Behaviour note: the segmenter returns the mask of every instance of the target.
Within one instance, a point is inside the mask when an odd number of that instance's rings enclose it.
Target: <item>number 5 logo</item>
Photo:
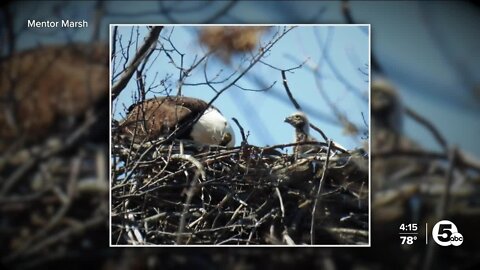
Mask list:
[[[448,246],[452,245],[457,246],[461,245],[463,241],[463,236],[459,233],[457,228],[454,223],[447,220],[442,220],[437,222],[433,228],[432,232],[432,236],[435,242],[439,245],[444,246]]]

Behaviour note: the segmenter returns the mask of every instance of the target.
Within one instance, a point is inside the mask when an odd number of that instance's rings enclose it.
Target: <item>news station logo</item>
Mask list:
[[[455,224],[448,220],[442,220],[437,222],[433,228],[432,232],[432,236],[434,240],[438,245],[443,246],[449,246],[451,245],[456,246],[460,246],[463,242],[463,236],[459,233],[457,228]]]

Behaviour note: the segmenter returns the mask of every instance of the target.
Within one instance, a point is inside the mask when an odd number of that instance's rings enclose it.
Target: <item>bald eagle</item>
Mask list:
[[[170,96],[149,99],[131,106],[128,110],[127,116],[120,124],[121,131],[136,142],[150,141],[166,137],[173,132],[179,132],[175,137],[179,139],[187,139],[201,144],[216,145],[231,147],[235,146],[235,138],[233,130],[227,120],[218,109],[212,106],[208,106],[208,103],[202,100],[190,97],[180,96],[176,97]],[[192,126],[190,124],[198,118],[198,120]]]

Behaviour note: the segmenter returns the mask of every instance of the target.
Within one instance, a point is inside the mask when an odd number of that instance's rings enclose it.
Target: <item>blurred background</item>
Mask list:
[[[371,24],[372,44],[372,80],[380,79],[386,81],[379,89],[385,89],[403,104],[402,128],[393,129],[393,139],[408,142],[393,145],[408,145],[407,149],[380,149],[378,155],[372,150],[372,182],[379,182],[372,191],[373,207],[372,211],[373,227],[371,248],[345,250],[341,249],[243,249],[108,249],[108,207],[108,190],[105,163],[100,156],[107,153],[108,141],[96,140],[84,132],[70,144],[68,131],[87,123],[85,130],[91,130],[94,122],[107,124],[108,120],[99,120],[108,101],[103,101],[101,95],[93,95],[89,106],[80,106],[86,113],[66,113],[65,122],[60,129],[47,120],[43,138],[25,138],[20,142],[10,134],[2,135],[1,141],[11,151],[2,150],[0,172],[2,187],[0,202],[1,212],[2,264],[7,268],[36,268],[52,266],[109,268],[144,269],[159,267],[174,268],[203,267],[213,269],[288,268],[292,267],[323,268],[476,269],[480,263],[477,242],[479,238],[474,225],[479,223],[479,165],[480,147],[477,141],[480,130],[478,119],[480,87],[479,60],[479,34],[480,7],[471,1],[321,1],[264,1],[224,1],[199,3],[194,1],[96,2],[12,2],[1,6],[2,109],[4,125],[12,125],[11,108],[13,87],[4,75],[16,65],[10,58],[23,50],[44,48],[48,44],[70,44],[80,42],[108,44],[108,24],[113,23],[273,23],[289,24],[362,23]],[[443,248],[418,242],[410,246],[401,245],[398,236],[400,223],[418,222],[423,228],[426,221],[432,224],[445,217],[456,223],[465,239],[461,247]],[[85,19],[89,21],[88,29],[27,29],[26,19],[49,19],[53,18]],[[339,74],[349,74],[348,69],[363,66],[366,60],[360,44],[340,43],[338,58],[345,56],[351,64],[338,64]],[[49,182],[49,189],[33,192],[35,185],[43,186],[41,180],[42,164],[49,164],[44,171],[52,173],[53,159],[65,171],[55,172],[56,180]],[[87,193],[78,193],[78,183],[90,180]],[[321,127],[331,114],[314,116],[314,121]],[[381,126],[379,138],[389,137],[387,126]],[[303,83],[294,83],[295,74],[288,74],[291,89]],[[329,128],[324,131],[335,140],[339,132]],[[108,98],[108,87],[99,87],[99,92]],[[369,36],[356,28],[360,39]],[[67,66],[74,66],[69,57],[65,57]],[[296,61],[286,61],[287,67],[295,66]],[[362,102],[351,110],[362,111]],[[255,138],[259,144],[269,144],[261,138]],[[332,79],[332,73],[325,72],[325,79]],[[357,88],[367,87],[360,79]],[[95,49],[89,49],[87,55],[95,55]],[[372,130],[372,145],[377,138]],[[339,139],[341,143],[350,144],[349,140]],[[31,124],[16,130],[28,130]],[[87,118],[89,109],[95,117]],[[35,61],[25,65],[35,67]],[[109,68],[104,64],[105,76]],[[25,98],[13,98],[14,102]],[[65,113],[59,109],[59,117]],[[304,59],[303,51],[298,57]]]

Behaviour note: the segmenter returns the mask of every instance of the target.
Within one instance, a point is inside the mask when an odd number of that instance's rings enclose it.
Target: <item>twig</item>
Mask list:
[[[351,13],[350,4],[348,0],[342,0],[341,9],[343,15],[345,19],[348,24],[356,24],[356,23]],[[372,50],[371,52],[371,69],[379,73],[383,73],[383,71],[377,60],[376,56]]]
[[[282,214],[282,218],[286,217],[285,216],[285,209],[283,203],[282,197],[279,189],[277,188],[275,188],[275,191],[278,198],[279,199],[280,207]]]
[[[57,234],[50,237],[32,246],[25,255],[30,255],[42,250],[58,242],[68,239],[71,235],[80,234],[84,233],[87,229],[97,227],[101,224],[105,223],[106,216],[97,216],[81,224],[65,229]]]
[[[359,236],[368,237],[368,231],[362,230],[353,229],[345,228],[330,228],[326,229],[330,232],[337,233],[349,234]]]
[[[206,179],[206,175],[204,166],[196,159],[192,156],[187,154],[172,154],[171,157],[172,160],[176,160],[175,159],[187,161],[191,163],[196,167],[198,172],[204,182]]]
[[[331,149],[332,145],[332,141],[330,139],[328,142],[328,148],[325,162],[323,168],[321,179],[320,179],[312,211],[312,217],[310,231],[310,243],[312,246],[315,242],[315,216],[318,203],[320,198],[321,190],[326,174],[327,173],[330,154]]]
[[[121,92],[127,85],[130,79],[139,65],[153,47],[153,46],[158,39],[160,33],[164,26],[156,26],[151,28],[149,35],[145,40],[145,41],[139,49],[134,57],[130,63],[123,72],[123,73],[117,82],[112,86],[111,90],[112,96],[111,101],[115,100]]]
[[[164,212],[145,218],[144,221],[144,222],[148,223],[153,222],[151,223],[156,222],[160,219],[163,218],[168,214]]]
[[[0,191],[0,197],[6,195],[10,190],[26,173],[32,169],[42,161],[54,156],[69,148],[75,144],[91,127],[97,119],[95,115],[88,114],[84,122],[76,129],[63,141],[61,145],[53,147],[49,146],[48,142],[41,146],[42,148],[39,155],[34,156],[30,158],[27,162],[23,163],[22,166],[15,170],[15,172],[6,179]]]
[[[326,142],[328,141],[328,137],[326,135],[322,130],[311,123],[309,123],[309,126],[316,131],[319,132],[322,137],[325,141]]]
[[[105,15],[105,3],[102,1],[98,0],[95,5],[94,12],[93,21],[92,26],[93,24],[93,30],[91,42],[95,42],[99,40],[100,36],[100,30],[102,25],[101,23],[102,19]]]
[[[395,150],[382,151],[376,152],[372,154],[372,159],[384,159],[400,157],[405,157],[423,159],[429,159],[448,160],[449,156],[445,153],[437,152],[432,152],[421,150],[403,150],[393,149]],[[471,156],[457,148],[457,165],[471,169],[477,172],[480,172],[480,161]]]
[[[180,217],[180,221],[179,223],[176,241],[177,246],[178,245],[182,244],[185,235],[184,231],[186,226],[185,227],[187,214],[188,213],[193,196],[195,193],[197,189],[197,177],[194,177],[191,182],[191,186],[187,192],[187,196],[182,213]],[[189,233],[185,234],[189,235]]]
[[[130,189],[112,188],[112,226],[118,230],[112,230],[114,239],[119,239],[116,244],[131,243],[125,236],[125,226],[121,224],[123,214],[121,206],[125,199],[130,199],[134,224],[142,224],[146,244],[261,244],[265,243],[278,244],[293,244],[302,242],[309,237],[311,223],[309,218],[303,218],[304,214],[298,213],[298,204],[309,201],[300,211],[311,215],[316,189],[311,193],[311,188],[296,190],[275,181],[278,176],[274,167],[279,166],[285,168],[286,173],[294,177],[298,173],[309,182],[315,178],[315,188],[319,187],[320,191],[317,201],[317,212],[324,208],[333,211],[330,200],[347,199],[348,204],[353,206],[354,212],[362,213],[360,219],[367,216],[366,207],[358,209],[358,195],[353,192],[342,192],[340,188],[329,185],[328,178],[333,164],[339,159],[329,156],[328,168],[322,180],[318,171],[318,178],[307,166],[312,162],[326,164],[327,153],[319,153],[303,159],[307,175],[303,176],[303,168],[292,169],[288,156],[280,153],[265,154],[265,148],[247,145],[248,157],[241,157],[242,147],[225,150],[218,148],[192,156],[203,165],[209,181],[191,183],[192,176],[185,183],[183,173],[197,169],[194,165],[183,162],[170,162],[168,168],[164,165],[171,159],[166,146],[163,152],[158,150],[160,156],[154,157],[155,162],[146,160],[139,163],[137,172],[130,182],[141,180],[147,182],[160,171],[165,172],[156,178],[148,191],[128,195]],[[336,225],[339,220],[328,215],[322,216],[314,222],[319,223],[321,218]],[[366,228],[363,221],[353,226],[342,224],[351,230]],[[177,194],[186,190],[188,194],[181,199]],[[268,239],[263,237],[269,228],[271,233]],[[315,244],[324,243],[324,239],[316,239]],[[333,140],[330,144],[330,152],[335,148]],[[278,231],[278,224],[283,225],[282,231]],[[113,184],[123,185],[118,181],[113,180]],[[359,241],[366,241],[360,234]],[[317,181],[323,181],[320,187]],[[334,192],[328,189],[334,187]],[[145,217],[150,217],[146,223]]]
[[[292,94],[287,82],[286,73],[285,69],[284,71],[283,69],[281,72],[282,77],[282,81],[285,89],[290,100],[294,106],[297,110],[302,111],[301,107],[297,101],[295,99]]]
[[[110,40],[111,44],[111,52],[110,59],[113,63],[114,56],[116,55],[116,45],[117,45],[115,41],[116,41],[118,33],[118,26],[114,26],[113,28],[112,35],[112,39]],[[112,64],[112,72],[113,74],[114,67]]]
[[[320,66],[324,61],[328,64],[336,79],[344,85],[346,90],[350,92],[355,96],[361,100],[368,102],[368,94],[363,93],[360,89],[352,84],[341,72],[337,67],[334,62],[331,58],[329,49],[331,41],[333,38],[333,32],[334,34],[333,28],[328,27],[328,33],[327,40],[323,46],[322,53],[322,57],[319,62],[320,63],[314,70],[316,78],[316,81],[320,80]],[[317,39],[321,39],[318,36],[318,32],[315,32],[317,36]],[[322,46],[321,42],[319,40],[319,46]]]
[[[265,147],[264,146],[263,150],[269,150],[279,148],[283,149],[283,148],[295,146],[307,145],[311,145],[328,146],[328,143],[307,141],[305,142],[299,142],[284,144],[279,144],[271,146]],[[345,152],[346,151],[341,148],[334,145],[336,144],[332,144],[331,147],[333,149],[341,152]]]
[[[449,166],[446,177],[445,186],[441,199],[440,203],[437,208],[437,220],[441,220],[446,216],[448,209],[450,198],[450,192],[453,180],[453,173],[455,169],[457,158],[457,151],[455,147],[449,152]],[[432,264],[435,260],[435,257],[437,253],[437,245],[430,245],[427,250],[425,259],[423,267],[424,270],[429,270],[432,268]]]
[[[453,180],[453,174],[457,164],[457,156],[458,158],[456,146],[454,148],[450,150],[449,155],[449,166],[446,177],[444,193],[442,197],[441,202],[439,206],[439,210],[438,215],[439,219],[441,219],[446,216],[447,213],[450,200],[450,192]]]
[[[292,239],[288,233],[288,231],[289,230],[285,229],[282,234],[283,238],[283,241],[287,243],[287,245],[296,245],[294,240]]]
[[[428,129],[432,134],[436,140],[446,153],[448,150],[448,146],[446,141],[436,127],[428,120],[413,110],[405,106],[405,110],[406,114],[419,123]]]
[[[233,117],[232,119],[235,123],[239,129],[242,137],[242,145],[243,143],[248,144],[246,134],[245,136],[244,128],[242,127],[237,119]]]
[[[1,47],[2,50],[6,52],[8,56],[9,56],[13,54],[16,47],[16,37],[14,23],[14,18],[13,13],[11,7],[7,5],[8,6],[2,6],[1,9],[3,16],[3,21],[2,23],[6,26],[1,28],[6,31],[6,37],[3,43],[1,44],[7,44],[6,48]],[[2,59],[0,58],[0,60],[4,60]]]
[[[43,238],[46,234],[60,222],[61,218],[65,216],[73,200],[76,184],[80,170],[81,158],[79,157],[73,160],[67,188],[67,195],[60,194],[60,200],[63,204],[60,208],[50,220],[49,223],[33,236],[23,243],[23,245],[19,248],[6,259],[8,260],[12,260],[19,257],[24,253],[29,253],[29,249],[34,242],[38,240]]]
[[[329,115],[323,114],[319,112],[317,106],[312,106],[307,103],[304,103],[302,108],[304,112],[330,124],[335,125],[339,125],[338,121]],[[284,104],[290,105],[291,103],[290,99],[284,94],[277,91],[269,91],[265,93],[271,98]],[[253,83],[257,84],[261,87],[264,88],[268,87],[268,83],[265,80],[265,78],[255,73],[249,73],[248,77]]]
[[[197,117],[181,126],[180,126],[168,135],[166,138],[161,141],[159,141],[157,145],[165,144],[165,143],[174,139],[180,134],[182,134],[187,130],[197,123],[202,116],[205,111],[226,91],[236,84],[257,62],[259,62],[264,55],[271,50],[272,47],[284,36],[295,27],[290,27],[282,32],[279,36],[272,40],[255,56],[253,58],[250,62],[249,66],[247,67],[237,76],[228,84],[218,91],[215,95],[209,102],[203,111],[198,113]]]

